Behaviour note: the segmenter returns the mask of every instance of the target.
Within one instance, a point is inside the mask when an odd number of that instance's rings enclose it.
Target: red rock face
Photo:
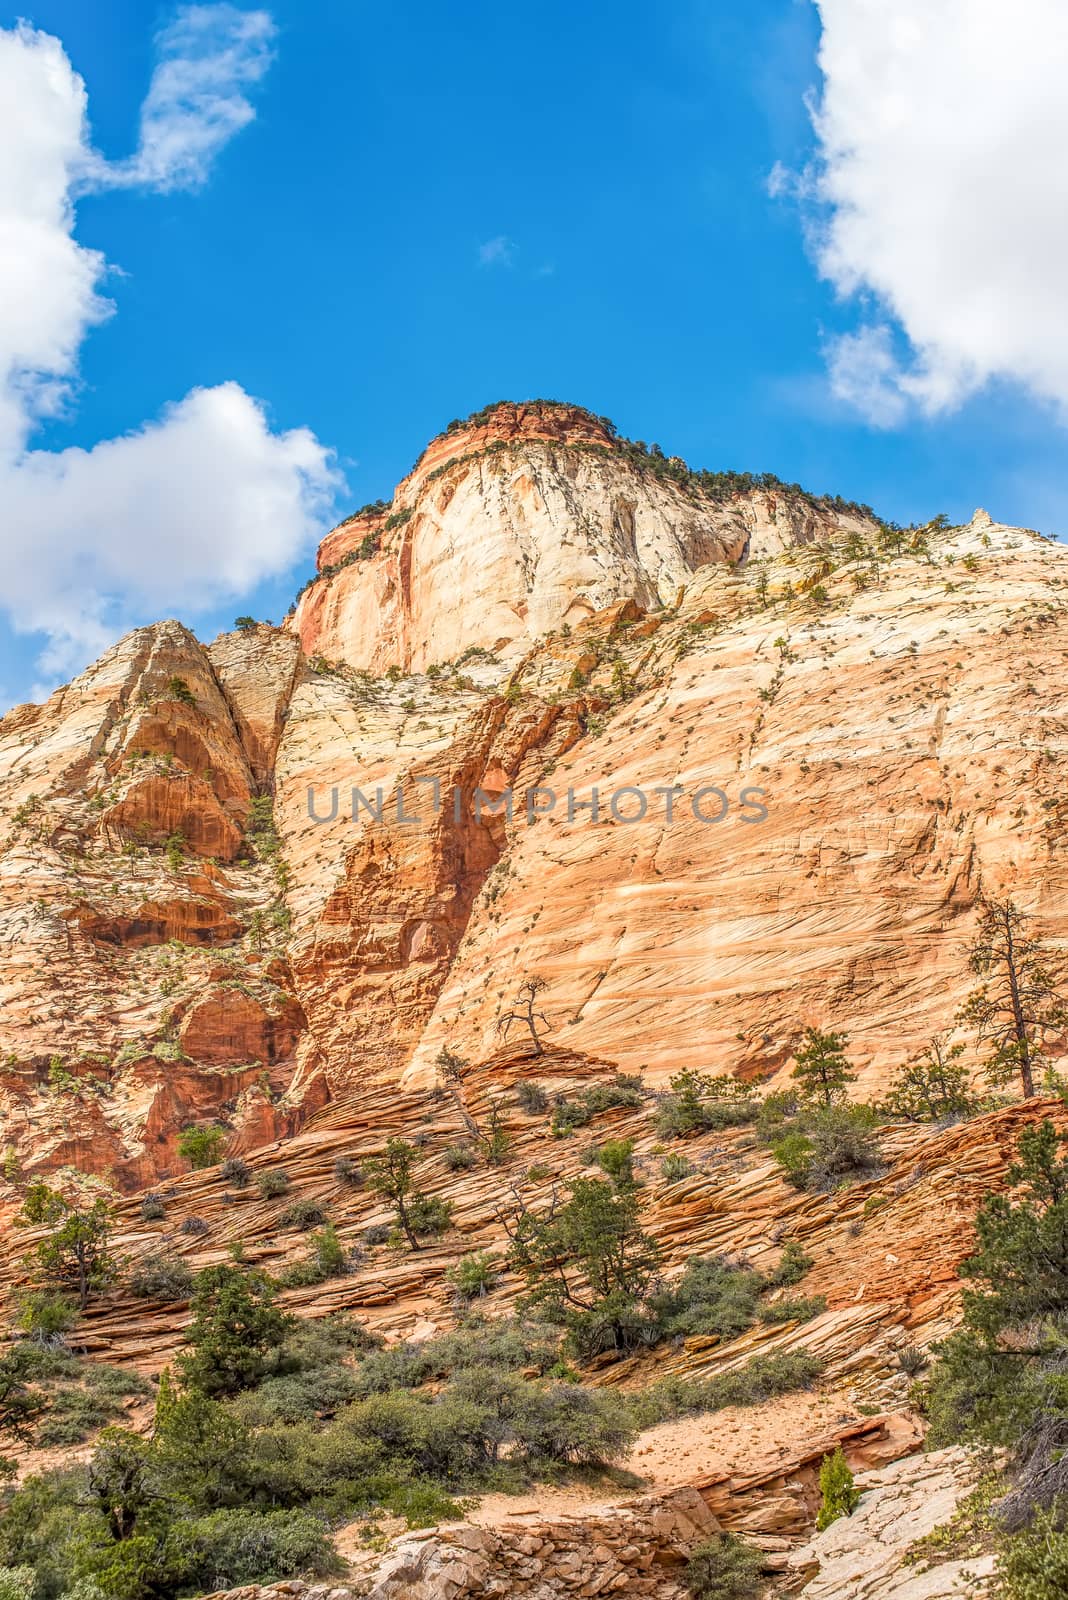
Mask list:
[[[303,664],[294,635],[262,625],[201,646],[175,623],[137,632],[43,708],[18,708],[0,726],[8,833],[0,862],[0,931],[7,934],[2,1048],[19,1064],[99,1058],[115,1080],[126,1051],[158,1048],[218,1088],[220,1070],[260,1063],[283,1102],[277,1116],[247,1102],[224,1113],[236,1142],[300,1120],[309,1105],[373,1082],[428,1081],[442,1046],[485,1060],[521,982],[534,971],[548,982],[543,1004],[555,1044],[662,1079],[688,1064],[768,1082],[786,1070],[806,1022],[844,1030],[865,1092],[952,1021],[971,980],[963,958],[980,883],[1016,890],[1052,938],[1064,939],[1057,732],[1038,687],[1060,670],[1053,616],[1064,553],[987,519],[946,535],[929,555],[858,556],[854,544],[877,538],[835,509],[765,490],[712,510],[670,483],[642,479],[596,421],[573,412],[518,407],[435,441],[393,503],[412,512],[385,535],[381,554],[313,587],[296,621],[302,628],[331,611],[343,577],[370,621],[364,632],[330,624],[340,660]],[[448,587],[470,574],[506,595],[518,571],[525,600],[503,601],[515,628],[504,642],[465,645],[449,666],[372,676],[367,653],[439,660],[435,639],[468,639],[474,602]],[[102,1112],[101,1164],[131,1160],[155,1112],[128,1087]],[[245,827],[252,796],[273,793],[278,839],[250,843]],[[694,814],[689,797],[707,783],[728,793],[730,814],[721,829]],[[610,810],[613,791],[638,788],[654,799],[640,824]],[[393,804],[397,789],[442,803],[416,826]],[[760,790],[768,815],[751,827],[739,817],[742,790]],[[554,810],[527,823],[527,795],[557,794]],[[658,789],[684,796],[669,824]],[[598,817],[581,813],[596,787],[603,797]],[[753,576],[762,541],[767,584]],[[1034,668],[1017,667],[1022,638]]]

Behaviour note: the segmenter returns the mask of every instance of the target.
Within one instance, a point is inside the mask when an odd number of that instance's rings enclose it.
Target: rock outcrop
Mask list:
[[[477,647],[514,659],[528,645],[562,623],[574,626],[614,602],[631,599],[645,609],[670,605],[696,569],[710,562],[730,563],[854,529],[872,532],[872,519],[783,489],[712,493],[695,476],[662,472],[662,459],[635,456],[602,421],[577,408],[534,405],[496,407],[487,419],[454,427],[430,445],[408,477],[397,487],[389,510],[359,515],[333,532],[323,546],[322,575],[302,596],[292,623],[306,653],[380,673],[393,666],[411,674]]]
[[[883,1468],[857,1475],[855,1482],[863,1494],[853,1515],[837,1520],[807,1544],[791,1553],[787,1565],[791,1592],[800,1589],[807,1600],[956,1600],[956,1596],[973,1600],[990,1593],[994,1556],[982,1550],[949,1559],[922,1558],[915,1548],[922,1538],[950,1521],[961,1499],[971,1490],[980,1473],[976,1461],[964,1450],[957,1447],[902,1459]]]

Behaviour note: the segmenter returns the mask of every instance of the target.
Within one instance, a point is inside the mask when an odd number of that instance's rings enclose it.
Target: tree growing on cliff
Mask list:
[[[566,1201],[555,1191],[548,1209],[535,1214],[518,1197],[516,1210],[501,1217],[510,1239],[509,1264],[523,1275],[527,1283],[526,1307],[567,1328],[572,1347],[583,1358],[611,1349],[622,1352],[657,1336],[656,1318],[643,1304],[653,1284],[660,1260],[657,1243],[642,1230],[639,1192],[630,1184],[617,1184],[601,1179],[580,1178],[570,1182]]]
[[[795,1055],[796,1064],[791,1074],[792,1079],[798,1083],[804,1096],[827,1107],[841,1104],[846,1098],[846,1086],[856,1080],[845,1053],[845,1035],[834,1032],[824,1032],[809,1025],[805,1030],[802,1043]]]
[[[976,1027],[978,1044],[989,1046],[985,1070],[992,1084],[1002,1087],[1018,1075],[1025,1099],[1034,1095],[1034,1059],[1046,1034],[1058,1032],[1068,1024],[1068,1008],[1059,995],[1049,969],[1051,952],[1027,931],[1028,918],[1012,899],[980,895],[981,921],[969,954],[969,969],[984,981],[966,999],[960,1017]]]
[[[68,1199],[41,1180],[28,1186],[17,1222],[24,1226],[47,1226],[51,1231],[37,1243],[27,1259],[29,1269],[45,1288],[74,1296],[79,1310],[84,1311],[91,1296],[105,1290],[118,1275],[119,1267],[109,1247],[114,1214],[110,1199],[99,1193],[90,1199]]]
[[[496,1100],[491,1100],[488,1108],[487,1125],[484,1130],[467,1107],[462,1088],[464,1076],[468,1069],[467,1061],[444,1046],[435,1060],[441,1086],[452,1100],[467,1130],[477,1145],[487,1165],[500,1165],[505,1159],[512,1143],[503,1125],[502,1108]]]
[[[545,1052],[538,1030],[539,1024],[547,1032],[550,1028],[550,1024],[542,1011],[536,1009],[538,996],[548,987],[547,981],[538,975],[534,975],[522,983],[519,989],[513,1010],[503,1015],[497,1022],[497,1031],[505,1041],[513,1024],[519,1023],[529,1031],[533,1045],[533,1055],[541,1057]]]
[[[406,1140],[394,1138],[388,1142],[382,1155],[365,1162],[364,1174],[368,1187],[388,1201],[393,1208],[397,1224],[412,1250],[420,1249],[420,1237],[446,1232],[451,1222],[451,1207],[439,1198],[425,1195],[417,1186],[413,1169],[419,1152]]]
[[[1008,1171],[1009,1192],[987,1197],[976,1218],[976,1250],[959,1271],[974,1286],[964,1289],[962,1327],[940,1345],[925,1397],[932,1446],[973,1442],[1008,1450],[1011,1492],[998,1508],[998,1521],[1009,1530],[1025,1528],[1049,1509],[1062,1512],[1068,1501],[1068,1160],[1063,1153],[1068,1137],[1047,1120],[1021,1134],[1017,1161]],[[1025,1591],[1038,1597],[1063,1593],[1053,1587]],[[1068,1537],[1061,1535],[1062,1553],[1068,1558]]]
[[[973,1115],[979,1109],[979,1100],[971,1091],[970,1072],[958,1061],[964,1050],[963,1044],[949,1045],[945,1036],[935,1036],[918,1058],[905,1064],[892,1080],[884,1109],[889,1116],[912,1122],[934,1122]]]

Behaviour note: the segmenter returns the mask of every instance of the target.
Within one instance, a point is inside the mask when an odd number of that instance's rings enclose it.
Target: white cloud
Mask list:
[[[70,671],[132,621],[167,610],[208,607],[290,567],[317,530],[338,481],[330,453],[306,429],[272,432],[262,405],[233,383],[195,390],[147,424],[91,448],[50,451],[29,448],[38,422],[73,402],[80,347],[90,328],[114,309],[99,293],[108,263],[76,241],[72,195],[89,182],[126,181],[135,166],[146,184],[159,188],[191,187],[203,180],[213,155],[251,113],[237,87],[259,75],[270,39],[270,21],[263,12],[239,13],[228,5],[186,7],[161,37],[163,59],[152,83],[142,122],[142,146],[132,162],[109,169],[90,148],[84,87],[57,40],[24,24],[0,32],[0,597],[16,629],[49,633],[45,672]]]
[[[244,12],[229,4],[195,4],[182,7],[174,20],[157,35],[158,62],[141,112],[139,151],[127,162],[97,168],[96,180],[103,185],[130,184],[150,186],[162,190],[199,188],[207,179],[215,154],[256,115],[245,91],[259,82],[269,67],[276,29],[267,11]]]
[[[823,26],[819,57],[825,85],[813,115],[821,149],[815,189],[825,209],[814,243],[821,269],[843,295],[875,297],[878,321],[831,352],[832,379],[843,398],[858,396],[889,422],[913,404],[930,413],[953,409],[990,379],[1012,379],[1037,396],[1068,409],[1068,319],[1064,314],[1064,262],[1068,255],[1068,94],[1068,28],[1062,0],[935,0],[817,0]],[[896,363],[889,334],[879,331],[890,317],[913,346],[908,361]],[[780,195],[788,187],[785,174],[777,167],[769,186]],[[866,385],[861,370],[865,352],[874,362]]]
[[[902,421],[907,411],[907,401],[901,390],[901,372],[894,352],[891,329],[884,324],[863,326],[855,333],[841,336],[828,343],[827,356],[832,390],[836,397],[862,413],[869,422],[878,427],[890,427]]]
[[[511,239],[504,235],[498,235],[480,245],[478,255],[480,266],[510,266],[514,264],[517,247]]]

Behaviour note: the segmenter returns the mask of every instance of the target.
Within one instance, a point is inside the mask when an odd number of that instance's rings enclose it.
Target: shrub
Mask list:
[[[740,1125],[754,1120],[760,1107],[747,1086],[729,1075],[711,1076],[692,1069],[687,1069],[670,1079],[670,1092],[663,1100],[657,1118],[657,1132],[662,1137],[686,1137],[695,1133]]]
[[[853,1475],[839,1445],[832,1455],[825,1456],[820,1466],[819,1481],[821,1493],[821,1502],[816,1525],[820,1532],[841,1517],[851,1515],[860,1498],[860,1493],[855,1489]]]
[[[669,1153],[662,1160],[660,1166],[660,1173],[664,1182],[670,1184],[681,1180],[693,1174],[696,1169],[691,1161],[684,1156],[674,1153]]]
[[[695,1547],[691,1554],[685,1573],[686,1583],[695,1600],[755,1600],[767,1589],[763,1577],[763,1557],[757,1549],[732,1533],[718,1533]]]
[[[593,1154],[598,1166],[617,1184],[628,1184],[633,1182],[633,1159],[634,1141],[629,1139],[606,1140]]]
[[[917,1346],[906,1346],[899,1351],[897,1357],[899,1369],[909,1376],[916,1377],[928,1364],[928,1358],[925,1351]]]
[[[997,1565],[997,1593],[1002,1600],[1061,1600],[1068,1591],[1068,1533],[1063,1524],[1063,1512],[1038,1511],[1029,1527],[1008,1540],[1000,1553]]]
[[[827,1308],[826,1297],[821,1295],[806,1297],[785,1298],[764,1307],[760,1314],[761,1320],[767,1324],[776,1325],[791,1321],[803,1322],[823,1313]]]
[[[252,1176],[251,1168],[242,1158],[234,1156],[223,1161],[220,1170],[220,1176],[226,1182],[239,1189],[244,1189],[250,1184]]]
[[[193,1520],[178,1520],[172,1526],[166,1542],[167,1565],[180,1574],[183,1588],[206,1589],[231,1588],[256,1582],[269,1582],[304,1575],[326,1576],[344,1570],[329,1541],[323,1519],[303,1509],[264,1512],[242,1509],[221,1509]]]
[[[209,1225],[205,1219],[197,1215],[192,1215],[185,1218],[180,1225],[179,1230],[182,1234],[190,1236],[201,1236],[209,1232]]]
[[[751,1326],[757,1319],[760,1294],[764,1286],[764,1279],[743,1261],[722,1256],[692,1257],[680,1278],[653,1297],[652,1305],[660,1326],[667,1335],[715,1335],[725,1339],[733,1338]]]
[[[333,1167],[335,1179],[340,1183],[353,1188],[357,1188],[363,1183],[363,1173],[357,1162],[348,1157],[340,1156],[335,1159]]]
[[[195,1170],[202,1170],[218,1163],[226,1138],[226,1130],[218,1126],[191,1126],[183,1129],[178,1139],[178,1154]]]
[[[792,1240],[785,1244],[778,1266],[768,1280],[769,1287],[791,1287],[800,1282],[814,1264],[814,1258],[806,1253],[798,1241]]]
[[[65,1295],[45,1290],[30,1290],[18,1296],[17,1326],[36,1344],[45,1347],[65,1345],[65,1336],[76,1324],[79,1313],[76,1304]]]
[[[801,1125],[791,1129],[772,1144],[772,1153],[796,1187],[814,1191],[830,1191],[851,1178],[855,1180],[879,1170],[879,1155],[875,1135],[878,1120],[871,1108],[863,1105],[833,1105],[802,1116]]]
[[[552,1132],[557,1136],[566,1136],[577,1127],[585,1126],[601,1111],[618,1107],[636,1107],[643,1103],[646,1093],[640,1076],[617,1073],[612,1079],[585,1089],[572,1100],[561,1097],[557,1100],[552,1123]]]
[[[278,1218],[279,1226],[300,1231],[306,1231],[327,1221],[326,1215],[318,1202],[305,1197],[301,1197],[296,1199],[282,1210]]]
[[[365,1245],[372,1248],[388,1243],[392,1237],[394,1229],[390,1223],[377,1223],[369,1226],[363,1231],[362,1238]]]
[[[446,1148],[442,1153],[442,1158],[449,1171],[459,1171],[471,1169],[477,1164],[477,1154],[469,1144],[454,1144]]]
[[[467,1302],[484,1296],[494,1288],[499,1280],[499,1261],[492,1253],[481,1251],[463,1256],[445,1274],[458,1299]]]
[[[0,1568],[0,1600],[35,1600],[38,1586],[37,1575],[33,1568],[26,1566]]]
[[[261,1198],[267,1199],[277,1198],[287,1193],[291,1186],[287,1175],[282,1169],[269,1169],[259,1174],[256,1180],[256,1186]]]
[[[140,1214],[142,1220],[149,1221],[161,1220],[165,1217],[166,1209],[162,1198],[156,1194],[150,1194],[145,1196],[141,1203]]]
[[[547,1112],[549,1105],[549,1098],[545,1089],[537,1081],[524,1079],[517,1082],[515,1089],[516,1100],[522,1110],[527,1113],[533,1115]]]
[[[173,675],[167,681],[167,698],[191,705],[196,705],[196,700],[185,679],[177,675]]]
[[[194,1276],[187,1264],[179,1258],[161,1253],[154,1253],[141,1259],[133,1269],[129,1279],[129,1289],[137,1297],[167,1302],[187,1300],[192,1295]]]
[[[409,1203],[408,1210],[412,1228],[416,1235],[436,1236],[447,1232],[452,1225],[452,1209],[451,1204],[435,1196],[416,1195]]]

